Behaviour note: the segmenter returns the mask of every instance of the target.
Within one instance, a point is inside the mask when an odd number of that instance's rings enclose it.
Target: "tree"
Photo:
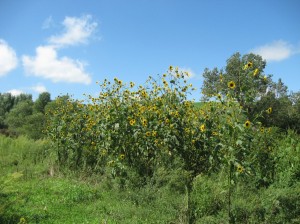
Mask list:
[[[5,114],[11,110],[11,109],[14,105],[14,97],[10,94],[12,93],[7,93],[1,94],[0,92],[0,129],[7,128],[4,122],[5,118]]]
[[[28,100],[18,103],[7,115],[5,121],[9,128],[9,130],[16,132],[18,134],[26,134],[23,128],[27,121],[27,117],[33,114],[33,102]]]
[[[250,119],[257,115],[254,109],[255,105],[260,98],[266,94],[268,87],[269,89],[272,85],[271,75],[265,75],[264,70],[266,63],[261,56],[250,53],[243,56],[240,55],[240,53],[235,53],[227,60],[227,64],[225,70],[216,68],[210,70],[206,68],[203,74],[204,80],[202,88],[203,99],[205,100],[209,99],[218,95],[224,97],[230,93],[235,99],[248,113]]]
[[[17,96],[14,96],[10,94],[12,93],[7,93],[1,94],[0,92],[0,129],[7,129],[7,125],[5,124],[5,120],[6,116],[10,111],[13,107],[15,107],[18,103],[26,101],[32,101],[32,95],[28,94],[21,94]]]
[[[34,105],[34,109],[39,112],[44,114],[45,112],[45,107],[50,101],[51,103],[51,100],[50,93],[46,92],[44,92],[40,94],[38,98],[35,102]]]

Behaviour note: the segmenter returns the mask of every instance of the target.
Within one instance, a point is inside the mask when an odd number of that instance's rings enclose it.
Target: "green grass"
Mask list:
[[[184,200],[185,195],[171,191],[168,187],[157,189],[150,185],[138,190],[124,189],[117,188],[117,182],[104,176],[84,177],[79,177],[72,174],[63,174],[56,171],[52,177],[48,172],[53,163],[49,157],[51,147],[47,141],[33,141],[23,137],[17,139],[13,139],[0,136],[0,158],[2,182],[0,189],[0,201],[3,206],[0,206],[0,223],[18,223],[20,218],[24,218],[29,223],[180,223],[183,218],[185,205]],[[17,172],[23,175],[7,183],[8,177]]]
[[[27,223],[143,223],[187,223],[187,197],[184,184],[184,173],[178,168],[168,171],[162,169],[157,171],[153,181],[141,188],[127,187],[121,188],[117,179],[113,179],[108,175],[104,175],[80,173],[72,173],[67,170],[59,170],[54,165],[54,174],[49,172],[54,163],[51,145],[45,140],[34,141],[23,137],[15,139],[0,136],[0,223],[6,224],[13,223],[19,223],[20,218],[24,218]],[[299,172],[297,166],[300,153],[300,144],[299,137],[291,133],[278,142],[276,180],[270,187],[257,189],[251,185],[251,181],[247,183],[240,181],[233,190],[232,212],[237,223],[300,223],[300,189]],[[202,175],[196,177],[193,183],[193,190],[191,194],[191,205],[194,223],[227,223],[227,205],[228,197],[226,172],[208,176]]]
[[[40,179],[23,182],[19,182],[21,189],[16,191],[14,195],[21,195],[14,203],[14,205],[6,215],[8,217],[12,217],[12,221],[16,221],[22,216],[31,223],[166,223],[176,220],[178,211],[175,205],[170,204],[166,205],[167,201],[165,196],[165,201],[156,200],[144,202],[139,200],[135,200],[135,193],[128,191],[123,192],[113,191],[106,189],[101,186],[87,184],[59,178],[53,178],[49,179]],[[168,198],[172,201],[172,197]]]

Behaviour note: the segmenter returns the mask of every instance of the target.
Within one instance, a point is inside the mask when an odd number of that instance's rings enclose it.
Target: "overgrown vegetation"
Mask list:
[[[116,78],[112,81],[106,80],[99,84],[101,89],[98,97],[87,96],[87,101],[79,101],[63,95],[50,103],[50,95],[42,94],[36,102],[27,99],[7,108],[3,121],[3,127],[20,135],[26,135],[30,138],[37,139],[42,137],[38,124],[44,124],[46,138],[42,140],[31,140],[23,137],[15,138],[0,137],[0,148],[3,176],[0,182],[0,191],[5,209],[0,210],[0,221],[7,223],[100,223],[296,223],[300,221],[299,192],[300,166],[300,146],[298,133],[299,99],[298,94],[288,95],[287,89],[281,80],[274,84],[270,75],[263,74],[265,63],[260,56],[251,54],[242,57],[235,53],[227,62],[226,70],[205,70],[202,92],[205,99],[199,104],[188,100],[187,95],[196,91],[187,81],[188,74],[170,66],[167,73],[157,77],[149,77],[144,86],[137,86],[132,82],[127,84]],[[33,130],[33,125],[39,128]]]

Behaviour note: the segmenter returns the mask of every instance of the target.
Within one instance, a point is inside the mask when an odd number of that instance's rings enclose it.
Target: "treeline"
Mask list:
[[[28,94],[22,94],[15,96],[9,93],[0,94],[0,133],[10,136],[26,135],[30,138],[35,139],[39,139],[43,137],[43,132],[45,120],[45,116],[46,106],[51,103],[50,93],[46,92],[40,94],[38,98],[33,102],[32,95]]]
[[[46,92],[40,94],[34,102],[31,94],[21,94],[17,96],[14,96],[9,93],[0,93],[0,134],[3,134],[11,136],[25,135],[30,138],[35,139],[39,139],[44,137],[43,131],[45,127],[46,111],[50,108],[56,107],[56,99],[51,101],[50,93]],[[277,127],[282,131],[286,131],[290,128],[300,134],[300,92],[293,92],[289,93],[286,86],[285,86],[280,79],[277,83],[273,83],[272,88],[270,88],[268,92],[255,102],[255,106],[253,108],[253,113],[260,111],[268,104],[272,109],[272,116],[259,118],[263,125],[267,127]],[[69,96],[63,96],[67,98]]]

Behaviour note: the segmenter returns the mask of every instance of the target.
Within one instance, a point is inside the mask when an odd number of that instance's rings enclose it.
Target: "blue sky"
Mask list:
[[[228,58],[237,51],[243,54],[253,52],[262,55],[267,61],[266,74],[273,74],[274,81],[281,78],[291,91],[299,91],[300,75],[300,0],[254,0],[250,1],[232,0],[225,1],[213,0],[87,0],[0,0],[0,93],[9,92],[16,94],[22,92],[31,93],[35,99],[41,91],[49,91],[53,99],[60,94],[72,94],[76,98],[84,98],[83,93],[96,95],[100,88],[94,82],[117,77],[126,82],[133,81],[138,84],[143,84],[149,75],[164,74],[170,65],[177,66],[183,70],[187,70],[194,76],[188,80],[197,87],[201,87],[204,68],[224,67]],[[200,97],[200,88],[199,93],[193,96],[197,101]]]

